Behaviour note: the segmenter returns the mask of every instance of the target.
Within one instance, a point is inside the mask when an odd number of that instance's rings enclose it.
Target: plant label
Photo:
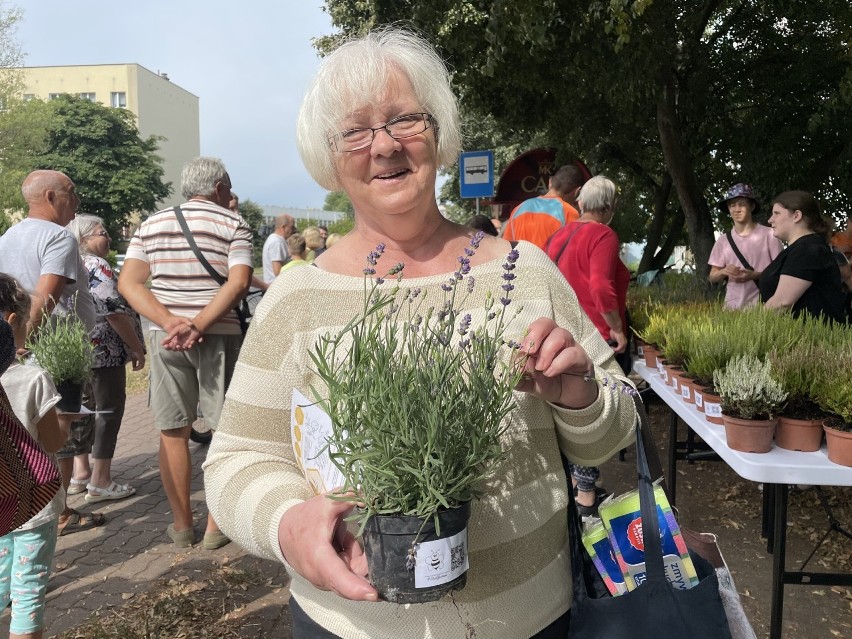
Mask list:
[[[329,457],[329,449],[325,447],[332,430],[331,417],[294,387],[291,405],[291,437],[295,456],[315,494],[324,494],[344,485],[344,478]]]
[[[417,544],[416,551],[415,580],[415,588],[423,588],[435,586],[450,582],[460,576],[469,569],[467,549],[467,527],[452,537]]]

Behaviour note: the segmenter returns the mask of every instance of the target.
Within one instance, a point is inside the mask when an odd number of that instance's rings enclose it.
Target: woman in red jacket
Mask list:
[[[578,198],[581,214],[578,220],[567,224],[549,239],[545,249],[550,258],[555,262],[574,290],[581,306],[603,337],[613,348],[617,361],[625,373],[629,373],[632,366],[628,345],[628,330],[626,316],[626,297],[630,276],[629,271],[620,259],[620,241],[616,233],[607,225],[613,220],[617,189],[615,184],[606,177],[596,176],[587,181],[581,189]],[[597,503],[604,493],[594,486],[600,476],[599,469],[572,465],[571,470],[577,493],[578,509],[582,515],[597,515]]]

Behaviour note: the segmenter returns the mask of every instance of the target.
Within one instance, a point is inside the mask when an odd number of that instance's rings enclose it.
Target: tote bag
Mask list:
[[[699,585],[687,590],[675,590],[666,579],[651,476],[642,437],[648,422],[639,399],[634,398],[640,418],[636,431],[636,449],[647,581],[636,589],[616,597],[598,597],[599,593],[589,586],[595,569],[584,565],[579,519],[572,502],[569,507],[569,530],[571,545],[573,593],[569,639],[642,639],[656,637],[680,637],[691,639],[732,639],[719,591],[719,582],[713,567],[694,552],[690,553],[700,580]]]

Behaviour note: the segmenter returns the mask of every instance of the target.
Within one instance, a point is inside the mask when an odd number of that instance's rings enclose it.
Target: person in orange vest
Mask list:
[[[567,223],[577,220],[579,216],[576,197],[586,180],[580,169],[573,165],[564,165],[549,180],[547,193],[524,201],[515,208],[504,226],[503,238],[510,241],[528,241],[543,249],[548,239]]]

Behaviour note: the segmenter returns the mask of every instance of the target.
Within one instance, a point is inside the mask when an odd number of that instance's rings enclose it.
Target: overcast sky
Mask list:
[[[154,72],[166,72],[171,81],[199,97],[201,153],[222,158],[229,170],[236,193],[259,203],[304,208],[322,208],[326,191],[314,183],[303,167],[295,147],[295,120],[303,93],[319,62],[310,39],[331,33],[331,23],[319,0],[244,0],[240,2],[217,0],[145,0],[137,3],[114,0],[10,0],[25,11],[17,34],[29,66],[137,63]]]

